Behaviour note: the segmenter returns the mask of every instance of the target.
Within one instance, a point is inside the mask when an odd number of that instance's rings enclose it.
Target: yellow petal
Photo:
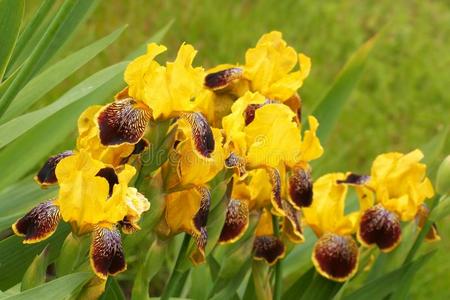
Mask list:
[[[319,139],[316,134],[319,124],[316,118],[310,115],[308,118],[309,125],[309,129],[304,132],[303,140],[301,146],[301,160],[306,161],[310,161],[321,157],[324,151]]]

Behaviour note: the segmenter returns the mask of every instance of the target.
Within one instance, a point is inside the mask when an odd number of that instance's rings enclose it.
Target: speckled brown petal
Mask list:
[[[286,215],[283,221],[283,231],[290,240],[294,243],[300,243],[304,241],[303,233],[299,219],[300,211],[296,210],[289,202],[283,201],[283,205],[284,209]]]
[[[346,178],[345,180],[337,180],[337,183],[340,184],[347,184],[358,185],[362,185],[366,183],[370,180],[370,176],[366,175],[360,175],[352,173],[350,173]]]
[[[416,222],[419,229],[422,230],[428,218],[429,214],[429,209],[426,204],[423,203],[419,208],[417,213],[416,216]],[[431,227],[427,233],[425,237],[425,240],[430,242],[437,241],[441,240],[437,227],[435,223],[433,223]]]
[[[270,181],[272,187],[271,200],[273,211],[273,213],[279,216],[283,216],[285,215],[282,202],[281,193],[281,177],[280,173],[277,169],[273,168],[266,168],[267,171],[269,175]]]
[[[116,173],[114,169],[114,168],[109,167],[105,167],[105,168],[100,169],[96,176],[98,176],[106,179],[109,185],[109,198],[112,195],[114,186],[115,185],[119,183],[117,174]]]
[[[243,200],[231,199],[228,204],[226,215],[225,222],[220,235],[219,240],[220,243],[232,243],[236,241],[244,234],[248,227],[249,217],[249,209],[247,201]]]
[[[260,236],[257,236],[254,241],[253,249],[254,253],[254,258],[258,260],[262,260],[263,259],[271,265],[275,264],[278,260],[284,257],[285,253],[285,246],[281,240],[275,236],[271,235],[264,235]]]
[[[215,145],[214,137],[211,128],[206,119],[201,113],[195,112],[197,113],[182,113],[180,117],[186,120],[190,124],[192,131],[193,139],[196,151],[201,155],[207,158],[210,158],[213,151],[214,151]]]
[[[313,196],[313,185],[310,171],[305,169],[301,167],[294,167],[291,174],[289,178],[289,192],[291,204],[296,208],[299,209],[302,207],[308,207],[312,204]]]
[[[242,68],[235,67],[208,74],[205,78],[204,85],[208,88],[214,90],[218,90],[222,89],[226,87],[235,80],[241,79],[243,75],[243,71]]]
[[[384,208],[381,204],[377,204],[377,205],[366,210],[363,214],[360,221],[357,235],[360,242],[367,247],[375,244],[384,252],[388,252],[394,249],[399,244],[401,237],[401,225],[398,217],[393,213]]]
[[[39,171],[37,175],[35,177],[35,181],[39,183],[42,186],[46,186],[50,185],[58,183],[57,182],[57,180],[55,172],[56,167],[61,160],[69,156],[73,155],[73,151],[69,150],[63,152],[50,157],[45,163]]]
[[[197,187],[196,189],[200,194],[201,198],[200,205],[199,209],[194,216],[193,221],[193,223],[196,229],[200,232],[201,228],[206,226],[211,202],[211,195],[207,187]]]
[[[126,143],[131,144],[137,143],[143,136],[148,123],[151,118],[151,109],[142,102],[140,102],[139,102],[130,98],[126,99],[118,100],[104,107],[99,113],[97,118],[100,134],[100,140],[103,145],[118,145]]]
[[[267,100],[263,103],[257,104],[250,104],[248,105],[243,113],[244,118],[245,120],[245,124],[246,126],[253,122],[255,115],[256,110],[268,104],[275,103],[279,103],[278,101],[269,99],[265,99]]]
[[[232,152],[225,160],[225,167],[227,168],[236,169],[238,174],[239,178],[243,179],[245,178],[247,174],[246,167],[246,163],[245,158],[239,156]]]
[[[48,201],[41,203],[35,207],[23,217],[17,221],[12,225],[12,229],[16,235],[25,237],[22,243],[27,244],[36,243],[50,237],[56,230],[61,217],[59,207],[53,204],[53,201]]]
[[[122,245],[121,236],[119,231],[115,226],[111,228],[96,226],[93,233],[92,241],[90,251],[90,260],[91,266],[97,276],[103,279],[106,279],[108,275],[114,275],[125,270],[127,266]]]
[[[313,250],[312,257],[313,263],[317,271],[323,276],[331,280],[342,282],[347,280],[355,274],[358,268],[359,256],[358,246],[351,236],[342,236],[329,233],[322,236],[316,243]]]

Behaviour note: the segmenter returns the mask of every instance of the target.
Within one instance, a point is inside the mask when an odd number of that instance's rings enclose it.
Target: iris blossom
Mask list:
[[[364,185],[368,178],[356,176],[350,177],[343,173],[331,173],[321,177],[314,182],[314,196],[311,206],[303,208],[304,221],[312,228],[318,238],[313,249],[312,258],[313,263],[317,271],[323,276],[331,280],[342,282],[347,280],[353,276],[357,271],[359,259],[359,251],[358,246],[352,235],[356,232],[359,219],[362,211],[363,211],[372,205],[373,199],[370,195],[370,191]],[[349,213],[345,213],[346,200],[348,192],[349,185],[353,186],[359,195],[359,210],[354,211]]]
[[[393,152],[379,155],[373,162],[371,172],[371,178],[367,185],[375,192],[375,195],[377,204],[364,212],[359,223],[358,234],[358,240],[365,246],[371,246],[376,245],[384,252],[388,252],[392,250],[400,243],[401,237],[401,226],[400,221],[406,222],[412,220],[418,216],[419,220],[419,227],[427,215],[424,210],[424,200],[434,196],[434,190],[430,181],[426,176],[426,165],[419,162],[423,157],[421,150],[415,150],[406,154]]]

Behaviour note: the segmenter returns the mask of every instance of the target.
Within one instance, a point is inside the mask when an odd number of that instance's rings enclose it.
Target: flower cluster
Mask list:
[[[36,179],[43,187],[56,183],[59,187],[56,198],[40,204],[13,225],[14,232],[25,237],[24,243],[35,243],[48,237],[55,231],[60,218],[71,224],[73,233],[80,235],[92,232],[90,259],[93,270],[101,278],[123,271],[126,267],[120,232],[131,233],[140,228],[138,224],[141,214],[150,208],[149,201],[134,188],[129,186],[136,171],[134,165],[143,164],[137,157],[150,146],[145,136],[159,124],[170,123],[168,132],[175,132],[168,150],[170,159],[159,164],[151,174],[142,174],[146,178],[159,178],[163,189],[165,213],[157,228],[157,233],[169,236],[182,232],[192,235],[197,248],[189,255],[194,264],[205,262],[208,239],[207,223],[212,200],[210,183],[220,172],[229,174],[229,194],[224,224],[218,240],[220,244],[237,242],[249,227],[250,214],[258,219],[253,241],[254,259],[263,259],[272,265],[285,255],[287,242],[300,243],[304,241],[302,224],[310,226],[318,238],[312,254],[313,263],[319,273],[332,280],[345,281],[356,273],[359,259],[359,243],[365,247],[376,245],[386,253],[397,246],[401,237],[401,221],[417,220],[420,228],[428,214],[424,201],[434,195],[419,149],[407,154],[389,153],[378,156],[373,163],[370,176],[350,173],[333,173],[322,176],[313,183],[311,162],[321,157],[324,151],[316,133],[320,124],[313,115],[302,120],[302,102],[298,91],[310,73],[311,60],[287,44],[279,31],[262,35],[255,47],[247,50],[244,64],[223,64],[208,70],[192,65],[197,51],[189,44],[181,45],[174,60],[163,65],[155,59],[167,48],[153,43],[148,45],[147,52],[130,63],[123,76],[128,86],[116,95],[114,101],[106,105],[87,108],[79,118],[77,148],[51,157],[40,170]],[[350,188],[358,194],[359,204],[349,211],[346,201]],[[439,238],[434,226],[428,237]]]

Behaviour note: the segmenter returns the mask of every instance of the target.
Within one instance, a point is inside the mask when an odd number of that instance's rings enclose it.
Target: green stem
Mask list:
[[[403,263],[403,265],[405,265],[411,262],[427,234],[429,230],[430,230],[434,220],[430,220],[431,213],[435,207],[436,207],[439,202],[439,197],[436,196],[432,201],[429,210],[429,214],[427,219],[419,234],[409,252]]]
[[[163,300],[168,300],[176,290],[179,285],[179,281],[181,281],[183,276],[184,272],[181,272],[179,267],[180,267],[182,261],[186,255],[188,248],[190,240],[190,235],[186,234],[185,233],[182,244],[179,251],[172,273],[168,281],[162,294],[160,299]]]
[[[29,79],[36,64],[41,58],[41,57],[45,52],[49,44],[60,27],[67,18],[70,13],[77,2],[74,0],[66,0],[63,4],[48,28],[25,63],[3,96],[0,100],[0,119],[20,90],[26,83]]]
[[[275,267],[275,280],[274,285],[273,300],[279,300],[281,299],[282,287],[282,263],[280,259],[276,264]],[[276,216],[272,216],[273,230],[275,235],[278,237],[280,236],[278,219]]]

